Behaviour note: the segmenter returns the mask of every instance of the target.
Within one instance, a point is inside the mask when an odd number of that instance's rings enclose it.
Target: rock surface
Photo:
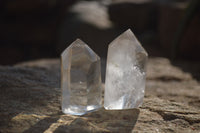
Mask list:
[[[90,113],[80,117],[76,116],[63,115],[60,108],[60,98],[61,94],[59,84],[60,79],[59,60],[55,59],[33,61],[22,63],[12,67],[0,67],[0,128],[0,132],[5,133],[7,132],[12,133],[21,132],[28,133],[32,132],[36,133],[41,132],[52,133],[50,132],[58,133],[62,132],[67,133],[77,133],[81,132],[83,133],[94,132],[98,133],[105,132],[170,132],[200,132],[200,86],[198,81],[191,74],[184,71],[179,67],[176,66],[166,58],[150,58],[147,70],[147,87],[144,102],[142,107],[138,109],[125,110],[121,111],[108,111],[101,109],[98,111]],[[200,64],[195,66],[199,68]]]

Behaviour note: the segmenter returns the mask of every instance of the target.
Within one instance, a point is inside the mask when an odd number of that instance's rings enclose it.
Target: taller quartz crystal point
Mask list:
[[[129,29],[122,34],[113,41],[109,46],[108,51],[107,64],[106,73],[105,90],[104,105],[105,109],[111,110],[136,108],[140,106],[142,104],[144,95],[145,87],[145,82],[146,74],[145,70],[147,59],[147,53],[136,38],[130,29]]]
[[[62,99],[62,109],[63,113],[67,114],[78,115],[82,115],[88,112],[89,111],[95,110],[100,107],[101,107],[102,100],[101,75],[100,60],[99,56],[82,41],[78,39],[75,41],[66,49],[64,51],[61,55],[61,77]]]

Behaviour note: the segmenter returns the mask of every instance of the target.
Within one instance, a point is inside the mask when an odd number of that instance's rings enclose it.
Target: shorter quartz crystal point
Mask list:
[[[78,115],[82,115],[88,112],[89,111],[95,110],[101,107],[102,100],[101,75],[100,60],[99,56],[82,41],[78,39],[75,41],[66,49],[64,51],[61,55],[61,77],[62,99],[62,109],[63,113],[67,114]]]
[[[144,95],[145,87],[145,82],[146,74],[145,69],[147,60],[147,56],[148,56],[146,52],[134,35],[130,29],[129,29],[118,37],[110,44],[108,49],[107,64],[106,73],[105,90],[104,105],[105,109],[111,110],[136,108],[140,106],[142,103]]]

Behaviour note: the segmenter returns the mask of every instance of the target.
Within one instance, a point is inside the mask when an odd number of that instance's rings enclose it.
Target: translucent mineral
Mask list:
[[[129,29],[122,34],[109,44],[107,60],[106,74],[105,89],[104,105],[105,109],[112,110],[136,108],[140,106],[142,104],[145,90],[145,83],[146,73],[145,69],[147,60],[147,53],[141,45],[135,36],[130,29]]]
[[[101,76],[100,59],[98,55],[87,45],[82,41],[78,39],[72,43],[67,49],[65,49],[61,55],[61,77],[62,99],[62,109],[63,113],[67,114],[78,115],[82,115],[88,112],[89,111],[95,110],[101,107],[102,99]]]

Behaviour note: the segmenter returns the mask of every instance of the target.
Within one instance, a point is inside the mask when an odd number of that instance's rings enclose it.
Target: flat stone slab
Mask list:
[[[47,59],[22,63],[12,67],[6,66],[0,66],[0,128],[0,132],[16,133],[20,132],[28,133],[32,132],[36,133],[41,132],[52,133],[50,132],[58,133],[62,132],[67,133],[91,133],[89,132],[98,133],[113,132],[117,133],[126,132],[173,132],[183,132],[187,133],[190,132],[200,132],[200,86],[198,80],[194,79],[190,73],[186,72],[174,65],[166,58],[150,58],[147,69],[147,87],[143,105],[142,108],[119,111],[108,111],[103,109],[103,108],[97,111],[89,113],[83,116],[74,116],[66,115],[61,112],[61,104],[60,106],[61,98],[60,80],[59,59]]]

